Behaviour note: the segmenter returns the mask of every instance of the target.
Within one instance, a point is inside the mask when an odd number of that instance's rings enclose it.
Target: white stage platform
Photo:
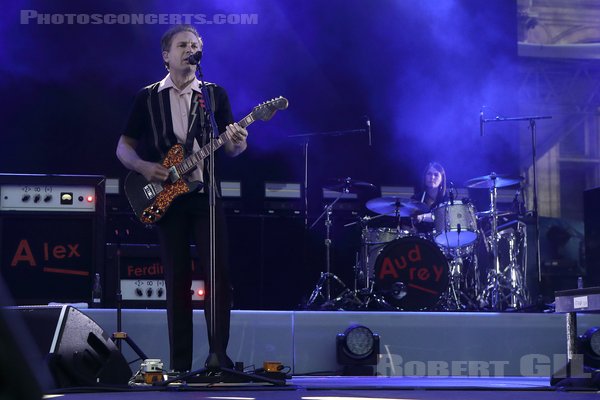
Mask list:
[[[246,366],[254,365],[259,369],[264,361],[279,361],[290,369],[292,375],[334,374],[341,369],[336,360],[336,336],[352,324],[365,325],[380,336],[382,356],[377,367],[378,374],[384,376],[436,376],[547,377],[562,367],[566,358],[566,332],[565,315],[540,313],[387,312],[311,311],[234,311],[232,313],[231,336],[228,355],[235,361],[241,361]],[[166,310],[125,309],[122,313],[122,327],[150,358],[159,358],[169,364]],[[206,329],[203,311],[194,311],[195,335],[194,368],[202,368],[207,353]],[[81,309],[109,334],[116,330],[116,309]],[[600,314],[579,314],[579,335],[591,326],[600,326]],[[125,343],[122,350],[128,360],[136,359],[134,354]],[[140,365],[132,363],[132,369]]]

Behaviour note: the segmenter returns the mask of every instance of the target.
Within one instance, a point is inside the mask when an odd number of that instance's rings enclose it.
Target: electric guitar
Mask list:
[[[186,175],[193,171],[196,166],[200,164],[210,155],[212,144],[208,143],[199,150],[186,157],[184,147],[180,144],[173,145],[160,163],[169,170],[169,176],[165,182],[160,183],[147,181],[143,175],[131,170],[126,177],[124,187],[126,196],[136,216],[145,224],[154,224],[163,217],[172,203],[179,196],[198,189],[198,183],[188,182]],[[238,122],[241,127],[245,128],[257,120],[267,121],[271,119],[278,110],[285,110],[288,106],[288,100],[282,96],[263,103],[254,108],[251,113]],[[219,148],[232,139],[226,131],[213,140],[213,151]]]

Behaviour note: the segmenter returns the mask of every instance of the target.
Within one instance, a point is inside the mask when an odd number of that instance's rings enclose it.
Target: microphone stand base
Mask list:
[[[286,380],[291,377],[283,373],[275,372],[247,373],[234,369],[219,367],[217,368],[205,368],[188,372],[172,377],[165,381],[155,383],[155,386],[165,386],[174,383],[179,382],[183,384],[205,384],[209,385],[222,383],[224,384],[247,383],[265,383],[277,386],[286,386]]]

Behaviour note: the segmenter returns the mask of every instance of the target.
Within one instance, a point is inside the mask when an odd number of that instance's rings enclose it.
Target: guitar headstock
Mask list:
[[[288,100],[281,96],[266,102],[264,102],[255,107],[251,113],[254,120],[258,120],[267,121],[271,119],[278,110],[285,110],[288,106]]]

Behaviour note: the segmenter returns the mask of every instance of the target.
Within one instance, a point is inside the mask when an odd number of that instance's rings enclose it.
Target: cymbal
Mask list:
[[[338,191],[346,189],[352,189],[360,187],[369,188],[375,188],[374,184],[368,182],[355,180],[349,177],[345,178],[341,178],[333,180],[332,182],[324,186],[327,189],[334,191]]]
[[[515,185],[520,183],[524,178],[492,173],[493,174],[478,177],[470,179],[466,182],[465,186],[469,188],[484,188],[489,189],[494,187],[498,188],[501,187],[505,187]]]
[[[371,199],[366,203],[366,207],[370,210],[376,213],[395,216],[398,215],[402,217],[410,217],[429,212],[430,208],[425,204],[408,198],[404,198],[393,196],[383,197]]]
[[[476,212],[477,219],[478,218],[485,218],[493,216],[491,210],[485,210],[487,211]],[[496,211],[496,216],[499,217],[503,216],[516,215],[516,213],[512,211]]]

